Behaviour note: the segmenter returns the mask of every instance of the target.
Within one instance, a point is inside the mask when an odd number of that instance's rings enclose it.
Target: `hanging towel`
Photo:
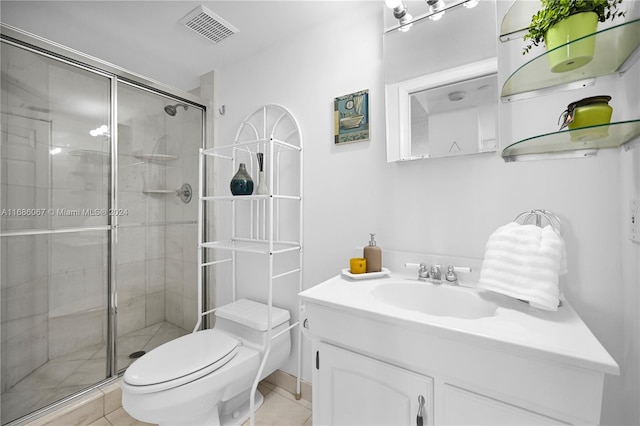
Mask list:
[[[559,276],[567,272],[565,244],[561,236],[550,226],[542,228],[537,226],[512,222],[497,229],[490,237],[486,245],[485,257],[482,265],[478,287],[500,293],[529,302],[531,306],[546,310],[556,311],[559,303]]]

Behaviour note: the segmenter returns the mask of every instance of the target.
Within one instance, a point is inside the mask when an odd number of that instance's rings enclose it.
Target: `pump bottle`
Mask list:
[[[365,246],[363,252],[363,256],[366,260],[366,273],[375,272],[380,272],[382,269],[382,253],[381,248],[376,245],[375,234],[370,234],[371,238],[368,246]]]

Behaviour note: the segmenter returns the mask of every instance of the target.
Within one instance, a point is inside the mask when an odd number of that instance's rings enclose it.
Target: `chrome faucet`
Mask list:
[[[451,285],[458,285],[458,280],[456,272],[456,267],[449,265],[446,272],[443,272],[441,265],[437,264],[430,266],[423,262],[418,265],[414,263],[406,263],[405,267],[418,266],[418,279],[431,282],[438,285],[444,283]],[[461,269],[470,272],[470,268],[458,268]]]
[[[441,266],[436,264],[437,265],[432,265],[430,271],[429,275],[432,280],[440,282],[442,279],[442,275]]]
[[[423,262],[419,264],[418,273],[418,279],[421,280],[429,281],[436,284],[440,284],[442,279],[442,273],[439,265],[433,265],[430,269],[426,263]],[[416,264],[406,264],[406,266],[412,266]]]

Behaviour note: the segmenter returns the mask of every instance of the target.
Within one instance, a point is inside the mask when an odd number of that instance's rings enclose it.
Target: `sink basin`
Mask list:
[[[494,316],[498,307],[496,303],[484,298],[477,290],[468,288],[450,286],[445,284],[441,285],[419,282],[412,283],[404,282],[384,283],[371,290],[373,297],[382,302],[403,309],[420,312],[429,315],[467,319],[475,319]]]

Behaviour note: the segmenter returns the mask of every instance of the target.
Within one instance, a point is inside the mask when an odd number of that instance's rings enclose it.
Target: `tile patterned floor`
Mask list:
[[[268,425],[287,426],[312,426],[312,420],[311,403],[303,399],[296,401],[292,394],[268,383],[263,381],[259,386],[260,392],[264,395],[265,399],[264,404],[256,411],[256,425],[264,426]],[[137,421],[128,415],[122,407],[93,422],[88,426],[153,426],[146,423]],[[248,426],[250,421],[246,421],[242,426]]]
[[[106,353],[104,345],[98,345],[49,361],[2,394],[1,399],[1,420],[3,424],[36,410],[98,382],[105,378],[105,359]],[[162,322],[119,338],[117,348],[118,367],[123,368],[133,361],[127,357],[130,353],[140,350],[148,351],[166,342],[189,332],[167,322]]]

